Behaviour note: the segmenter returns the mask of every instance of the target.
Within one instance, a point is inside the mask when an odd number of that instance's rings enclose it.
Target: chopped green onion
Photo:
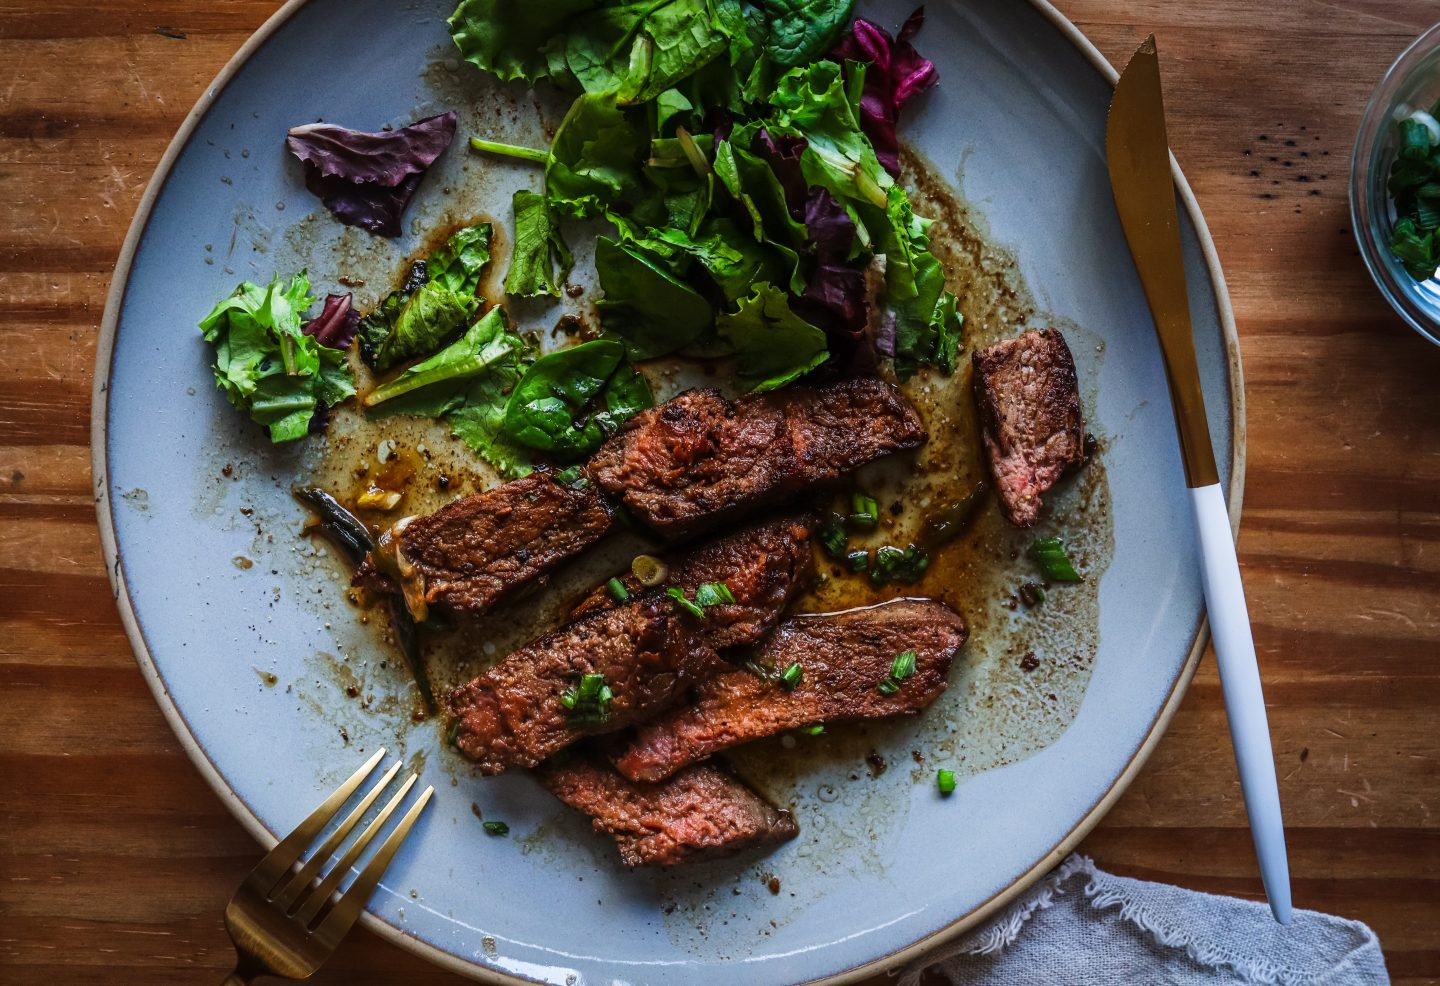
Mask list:
[[[848,538],[845,532],[843,518],[838,514],[834,514],[819,532],[819,538],[822,548],[827,556],[838,561],[845,559],[848,546]]]
[[[896,656],[892,664],[891,678],[898,682],[904,681],[916,673],[917,655],[914,650],[907,650]]]
[[[606,588],[610,594],[617,602],[622,603],[629,601],[630,597],[630,592],[619,578],[611,578],[606,584]]]
[[[882,694],[888,696],[895,694],[899,689],[899,685],[892,679],[887,677],[877,686],[877,690]]]
[[[953,771],[946,769],[939,769],[937,773],[937,786],[941,795],[947,797],[955,791],[956,787],[956,778]]]
[[[797,662],[788,666],[778,677],[778,681],[786,690],[793,691],[801,682],[803,675],[803,670],[801,664]]]
[[[1030,556],[1036,561],[1047,579],[1056,582],[1079,582],[1084,580],[1075,569],[1066,552],[1064,542],[1059,538],[1044,538],[1035,540],[1029,551]]]
[[[447,744],[453,747],[458,745],[458,735],[460,727],[460,721],[458,718],[452,721],[448,729],[446,738]]]
[[[853,526],[865,529],[873,529],[878,525],[879,517],[879,507],[877,501],[872,497],[861,493],[857,493],[852,495],[852,512],[849,519]]]
[[[580,466],[571,466],[554,474],[555,481],[565,486],[576,489],[584,489],[589,487],[590,483]]]
[[[604,722],[610,717],[609,705],[613,698],[613,691],[606,681],[605,674],[589,673],[581,676],[577,684],[560,695],[559,701],[569,714],[572,722],[579,725],[596,725]]]
[[[704,618],[704,610],[694,602],[687,598],[683,589],[679,587],[671,587],[666,590],[666,594],[688,613],[697,618]]]
[[[702,584],[696,589],[695,600],[701,607],[707,607],[724,604],[735,604],[735,598],[728,586],[724,582]]]
[[[802,730],[806,735],[813,736],[823,735],[825,732],[825,727],[823,723],[807,726]]]
[[[876,550],[873,564],[870,571],[870,579],[874,585],[883,585],[893,582],[912,583],[920,581],[929,566],[929,555],[914,544],[910,544],[903,550],[889,544]]]
[[[483,827],[487,834],[498,837],[502,837],[509,834],[509,827],[504,821],[484,821]]]
[[[866,571],[869,566],[870,555],[868,551],[862,550],[858,550],[849,553],[846,558],[850,571],[858,573]]]

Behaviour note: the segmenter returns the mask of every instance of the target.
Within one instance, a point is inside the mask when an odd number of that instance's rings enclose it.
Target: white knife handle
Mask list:
[[[1233,746],[1264,887],[1274,916],[1282,925],[1291,923],[1291,891],[1276,772],[1258,665],[1226,502],[1219,484],[1190,489],[1201,550],[1204,591]]]

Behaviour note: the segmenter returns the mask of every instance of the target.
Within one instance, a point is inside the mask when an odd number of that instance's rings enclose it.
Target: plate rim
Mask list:
[[[142,633],[130,595],[122,553],[116,539],[108,471],[109,384],[120,317],[136,252],[176,161],[211,108],[244,65],[286,23],[312,0],[286,0],[233,54],[191,108],[157,164],[134,214],[115,264],[100,325],[92,386],[90,434],[92,481],[96,497],[97,525],[106,569],[120,618],[142,676],[191,763],[233,816],[267,850],[279,842],[244,799],[237,794],[193,734],[183,713],[172,699]],[[1013,902],[1068,855],[1100,822],[1142,770],[1179,707],[1209,641],[1208,619],[1203,613],[1186,659],[1144,738],[1114,781],[1061,840],[1003,890],[921,939],[850,968],[805,982],[799,986],[843,986],[911,963],[943,947]],[[1233,308],[1216,247],[1195,195],[1172,152],[1171,169],[1179,200],[1196,231],[1213,291],[1229,367],[1232,462],[1226,488],[1232,537],[1238,537],[1243,497],[1247,434],[1243,369]],[[474,963],[430,944],[366,908],[358,919],[367,930],[441,968],[493,986],[530,986],[535,982]],[[1057,29],[1113,88],[1119,72],[1080,29],[1048,0],[1025,1]]]

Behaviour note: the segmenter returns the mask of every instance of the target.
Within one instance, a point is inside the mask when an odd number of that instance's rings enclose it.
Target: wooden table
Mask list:
[[[1241,547],[1280,765],[1297,905],[1364,919],[1378,932],[1397,983],[1440,983],[1440,353],[1401,325],[1367,278],[1349,230],[1347,159],[1362,106],[1387,64],[1437,13],[1428,0],[1218,0],[1188,5],[1155,0],[1063,0],[1061,6],[1113,61],[1121,62],[1149,29],[1161,39],[1175,147],[1207,215],[1227,272],[1241,334],[1249,407],[1249,466]],[[142,682],[113,608],[95,532],[88,449],[92,361],[106,289],[122,238],[154,165],[196,97],[278,0],[117,0],[113,2],[0,2],[0,618],[0,983],[60,985],[217,982],[232,960],[220,910],[258,852],[191,767]],[[1213,667],[1207,659],[1163,742],[1140,778],[1083,849],[1113,871],[1221,893],[1256,896],[1258,884]],[[356,984],[460,982],[361,932],[314,982]]]

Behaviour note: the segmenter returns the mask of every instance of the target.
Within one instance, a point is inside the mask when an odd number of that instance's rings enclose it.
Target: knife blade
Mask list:
[[[1138,49],[1116,85],[1107,122],[1107,164],[1118,213],[1157,329],[1195,520],[1201,556],[1202,581],[1233,746],[1262,879],[1273,915],[1283,925],[1291,921],[1291,890],[1278,786],[1259,670],[1227,508],[1216,465],[1197,365],[1155,39],[1153,33]]]

